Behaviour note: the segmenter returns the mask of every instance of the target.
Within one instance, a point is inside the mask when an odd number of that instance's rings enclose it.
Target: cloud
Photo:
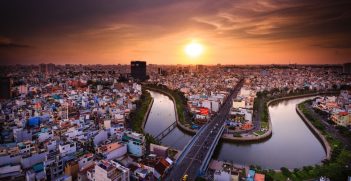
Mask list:
[[[235,46],[246,46],[247,42],[262,43],[251,47],[264,45],[269,46],[280,44],[282,48],[288,44],[298,44],[305,47],[309,46],[315,49],[349,49],[351,42],[351,10],[351,1],[347,0],[332,1],[326,0],[259,0],[255,1],[239,0],[234,1],[230,0],[215,1],[211,0],[192,1],[186,0],[155,0],[151,1],[139,0],[96,0],[52,1],[42,0],[30,1],[12,0],[10,1],[0,1],[0,35],[12,40],[7,42],[0,41],[0,47],[7,56],[15,59],[22,52],[27,53],[25,59],[29,56],[40,59],[48,57],[77,59],[81,62],[87,57],[99,58],[104,55],[116,56],[116,52],[123,57],[127,57],[126,54],[147,53],[151,54],[155,51],[152,44],[167,37],[176,37],[183,38],[188,35],[204,35],[216,44],[231,49],[235,44],[230,42],[237,39]],[[34,51],[24,50],[29,47],[35,47]],[[244,52],[251,52],[247,48]],[[160,42],[166,44],[169,42]]]
[[[351,46],[350,42],[346,40],[347,41],[340,41],[332,42],[334,41],[321,42],[317,44],[313,44],[313,46],[318,47],[324,48],[341,49],[350,49],[351,47]]]
[[[227,36],[245,39],[280,40],[289,40],[297,38],[313,38],[326,39],[331,38],[334,40],[335,35],[338,35],[340,41],[347,39],[350,41],[343,44],[351,44],[351,36],[349,32],[351,32],[351,14],[348,7],[351,7],[351,2],[346,0],[336,1],[328,1],[324,0],[320,1],[284,1],[268,0],[270,1],[246,2],[242,2],[227,8],[214,16],[194,17],[195,21],[208,24],[216,27],[215,30]]]
[[[10,43],[0,43],[0,48],[29,48],[32,46],[22,44]]]
[[[294,0],[232,1],[227,0],[221,1],[211,1],[157,0],[153,1],[133,0],[129,1],[119,0],[103,0],[98,2],[91,0],[61,1],[57,2],[53,1],[40,0],[35,2],[14,0],[12,1],[1,1],[0,6],[0,34],[16,38],[32,36],[60,36],[93,30],[100,33],[120,31],[121,25],[128,27],[128,32],[122,32],[134,36],[158,36],[194,27],[202,30],[213,31],[220,34],[239,38],[270,39],[286,39],[299,37],[322,36],[327,36],[335,34],[342,34],[346,36],[351,32],[351,14],[349,10],[351,6],[351,1],[347,0],[334,1],[322,0],[314,0],[308,1]]]
[[[11,39],[4,37],[0,36],[0,49],[10,49],[25,48],[31,48],[32,46],[24,44],[16,43],[11,40]]]

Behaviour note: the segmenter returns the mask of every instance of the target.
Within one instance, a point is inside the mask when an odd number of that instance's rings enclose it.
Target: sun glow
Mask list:
[[[194,42],[191,43],[187,45],[186,45],[185,49],[185,53],[189,56],[194,58],[200,56],[203,52],[203,46],[201,44]]]

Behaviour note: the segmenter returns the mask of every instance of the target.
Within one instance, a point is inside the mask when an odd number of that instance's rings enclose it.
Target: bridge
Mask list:
[[[243,84],[243,80],[241,80],[230,93],[230,94],[227,98],[217,114],[215,115],[209,123],[201,127],[189,142],[184,148],[180,156],[175,162],[175,164],[169,175],[167,180],[176,181],[182,180],[183,175],[188,175],[188,180],[195,180],[196,176],[201,176],[205,174],[214,151],[223,132],[224,131],[225,119],[230,110],[232,103],[233,98],[235,98],[240,90]]]
[[[173,123],[165,129],[154,138],[158,140],[160,141],[170,133],[173,129],[177,127],[177,123],[175,122]]]

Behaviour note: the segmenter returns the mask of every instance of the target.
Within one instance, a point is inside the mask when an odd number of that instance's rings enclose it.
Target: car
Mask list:
[[[187,181],[188,177],[188,174],[186,174],[182,177],[182,181]]]

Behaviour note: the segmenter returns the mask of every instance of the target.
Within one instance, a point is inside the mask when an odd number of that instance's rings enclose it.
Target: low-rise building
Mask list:
[[[105,144],[98,147],[96,151],[96,153],[102,154],[103,155],[105,159],[110,160],[123,156],[126,154],[127,154],[127,144],[126,144],[122,142],[115,142],[113,143]]]
[[[74,153],[77,151],[76,144],[77,143],[72,141],[70,142],[64,142],[59,144],[59,153],[63,156]]]
[[[127,168],[123,167],[115,162],[111,161],[102,160],[97,163],[96,162],[95,169],[94,180],[97,181],[118,181],[116,180],[125,181],[129,181],[129,172]]]
[[[143,156],[146,150],[146,145],[145,136],[136,132],[126,131],[123,136],[122,139],[123,141],[127,143],[128,152],[132,155],[138,157],[139,157]]]

